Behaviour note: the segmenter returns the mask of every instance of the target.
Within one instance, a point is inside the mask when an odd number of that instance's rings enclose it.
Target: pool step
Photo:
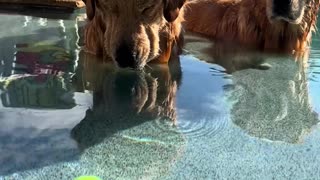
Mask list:
[[[3,6],[32,6],[34,7],[39,6],[43,6],[55,8],[69,8],[74,9],[83,8],[85,5],[83,1],[81,0],[0,0],[0,5],[1,9]]]

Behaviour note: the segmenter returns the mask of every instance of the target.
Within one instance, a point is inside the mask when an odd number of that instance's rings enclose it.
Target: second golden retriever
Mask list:
[[[141,69],[150,61],[156,61],[164,63],[168,62],[172,53],[180,52],[179,48],[183,42],[183,37],[181,31],[181,23],[183,19],[180,11],[186,0],[99,0],[84,0],[86,4],[86,9],[89,22],[88,23],[85,32],[85,42],[86,50],[97,55],[101,55],[106,59],[111,59],[120,67],[129,67],[137,69]],[[178,47],[172,51],[173,47]]]
[[[275,52],[282,52],[303,51],[310,43],[312,32],[315,29],[320,0],[198,0],[191,1],[185,5],[185,10],[184,14],[185,22],[185,29],[203,34],[219,40],[237,42],[252,47],[256,47],[260,49]]]

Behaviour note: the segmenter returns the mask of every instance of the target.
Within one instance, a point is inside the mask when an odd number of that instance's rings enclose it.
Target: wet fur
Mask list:
[[[184,13],[185,21],[184,25],[187,30],[200,33],[212,37],[212,38],[227,41],[238,42],[247,46],[254,47],[264,51],[281,52],[304,51],[306,47],[310,44],[311,36],[315,28],[319,6],[319,0],[307,0],[304,15],[301,23],[297,25],[281,21],[270,23],[270,22],[267,16],[267,0],[199,0],[195,1],[192,1],[186,4]]]
[[[88,21],[85,31],[85,47],[86,51],[99,56],[104,57],[104,59],[115,59],[114,53],[117,47],[123,38],[131,36],[134,36],[135,41],[133,42],[134,50],[136,50],[141,57],[141,65],[143,66],[148,62],[152,60],[154,62],[167,63],[173,53],[180,54],[183,43],[183,35],[181,29],[181,23],[183,20],[183,14],[178,12],[185,1],[183,0],[164,0],[163,6],[159,9],[155,9],[157,17],[140,17],[143,18],[149,18],[148,20],[149,24],[138,24],[134,25],[136,29],[137,32],[130,34],[126,29],[130,28],[125,23],[129,24],[132,22],[116,21],[108,21],[104,19],[108,3],[112,3],[112,1],[101,1],[98,3],[91,3],[98,0],[86,0]],[[136,12],[122,12],[120,11],[116,13],[125,13],[130,17]],[[131,3],[137,3],[140,1],[131,1]],[[122,5],[130,4],[127,2]],[[162,14],[161,8],[164,10]],[[156,23],[154,19],[158,19]]]

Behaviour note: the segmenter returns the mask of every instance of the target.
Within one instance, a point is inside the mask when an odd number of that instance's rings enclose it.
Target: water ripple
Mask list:
[[[308,72],[309,76],[309,80],[313,82],[319,82],[320,80],[320,50],[313,49],[312,51],[311,49],[311,52],[309,62],[309,67]]]
[[[219,69],[216,67],[211,67],[210,70],[211,74],[212,72],[214,76],[221,76],[226,74],[226,71],[221,69]]]
[[[218,67],[211,67],[209,72],[210,72],[212,76],[217,77],[222,77],[224,79],[229,80],[231,79],[231,75],[227,73],[227,71]]]
[[[225,129],[227,125],[227,117],[222,115],[213,114],[209,115],[200,114],[194,115],[189,115],[191,114],[183,115],[186,113],[184,112],[183,111],[175,124],[177,133],[181,133],[188,137],[193,138],[198,138],[206,136],[210,136],[211,137],[217,135],[217,134]],[[155,121],[154,125],[158,128],[162,129],[164,131],[168,131],[167,126],[162,122],[164,121],[160,119],[156,121]]]

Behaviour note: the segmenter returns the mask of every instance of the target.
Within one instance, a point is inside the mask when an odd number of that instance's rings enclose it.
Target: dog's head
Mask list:
[[[171,49],[172,45],[166,41],[174,41],[176,34],[170,31],[175,31],[176,27],[172,30],[171,25],[176,22],[181,8],[186,0],[85,0],[88,19],[93,20],[98,14],[105,25],[104,36],[104,51],[105,55],[112,58],[118,66],[125,67],[142,68],[147,62],[152,60],[167,52],[166,46]]]
[[[293,24],[300,24],[304,16],[306,3],[306,0],[266,0],[267,2],[267,13],[268,17],[271,22],[276,21],[284,21]]]

